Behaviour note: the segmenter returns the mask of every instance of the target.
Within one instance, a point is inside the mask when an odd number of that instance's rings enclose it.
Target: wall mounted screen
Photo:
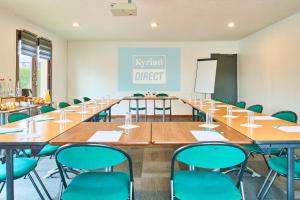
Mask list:
[[[197,62],[197,70],[195,84],[195,92],[201,93],[212,94],[214,93],[215,83],[216,72],[217,66],[217,60],[215,59],[198,59]]]
[[[118,48],[118,86],[120,91],[176,91],[180,90],[180,69],[181,61],[180,56],[181,52],[179,48]]]

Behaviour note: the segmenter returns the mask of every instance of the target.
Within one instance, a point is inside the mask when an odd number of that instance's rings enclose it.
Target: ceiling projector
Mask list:
[[[137,15],[137,11],[136,4],[132,3],[131,2],[130,0],[128,3],[112,3],[111,6],[111,11],[114,16],[135,16]]]

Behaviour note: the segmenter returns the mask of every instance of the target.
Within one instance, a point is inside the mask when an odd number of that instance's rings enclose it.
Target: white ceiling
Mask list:
[[[226,40],[237,40],[242,38],[288,16],[300,11],[300,0],[132,0],[137,4],[138,12],[137,16],[125,17],[116,17],[111,15],[110,8],[110,4],[114,2],[126,2],[126,0],[0,0],[0,7],[8,9],[16,14],[33,22],[34,23],[60,35],[69,40],[103,40],[126,41],[191,41]],[[158,29],[151,29],[150,24],[153,20],[159,24]],[[236,27],[232,29],[227,28],[227,23],[232,21],[236,23]],[[74,21],[78,21],[81,26],[77,29],[71,26]]]

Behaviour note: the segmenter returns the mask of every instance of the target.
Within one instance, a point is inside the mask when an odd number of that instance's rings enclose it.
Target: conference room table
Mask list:
[[[166,100],[170,100],[170,101],[174,100],[178,100],[178,97],[174,96],[160,96],[158,97],[154,95],[145,95],[144,97],[140,97],[128,96],[124,97],[123,100],[128,100],[129,102],[129,108],[130,106],[130,101],[136,101],[136,107],[137,123],[139,120],[139,101],[141,100],[145,100],[147,102],[149,100],[157,101],[160,100],[163,102],[162,110],[163,112],[163,123],[165,120],[165,114],[166,106],[165,104]],[[147,103],[145,106],[147,110]],[[147,116],[147,113],[146,114]]]
[[[287,167],[288,171],[287,178],[287,200],[294,200],[294,164],[295,148],[300,148],[300,132],[295,131],[293,132],[288,132],[280,130],[281,127],[291,126],[289,127],[300,126],[299,124],[298,124],[275,118],[265,117],[269,115],[255,113],[254,121],[255,127],[246,127],[243,125],[248,123],[247,115],[248,111],[244,109],[238,108],[233,105],[233,110],[232,114],[234,117],[227,117],[227,107],[230,105],[215,101],[214,107],[212,107],[210,101],[201,102],[200,100],[194,100],[180,99],[185,103],[191,106],[193,109],[207,113],[208,112],[213,115],[213,119],[220,123],[227,125],[235,130],[251,139],[255,143],[260,146],[265,153],[269,153],[270,148],[287,148]]]
[[[111,99],[105,103],[97,104],[87,104],[87,110],[83,112],[80,105],[73,105],[63,109],[66,114],[66,120],[61,122],[60,117],[60,110],[56,110],[51,112],[34,116],[35,121],[35,134],[30,135],[26,135],[27,133],[26,129],[27,119],[7,124],[0,127],[1,128],[18,128],[24,131],[21,132],[6,134],[0,134],[0,149],[5,149],[6,169],[7,178],[6,185],[6,200],[13,200],[14,196],[13,161],[13,154],[14,150],[19,149],[25,149],[30,148],[33,155],[37,155],[44,145],[48,144],[49,141],[62,134],[70,129],[79,125],[83,122],[90,120],[101,112],[106,110],[110,110],[112,106],[119,103],[122,100],[118,99]]]

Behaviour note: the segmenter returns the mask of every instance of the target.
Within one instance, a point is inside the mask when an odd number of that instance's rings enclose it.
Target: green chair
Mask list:
[[[165,111],[168,111],[169,113],[169,117],[171,121],[172,119],[172,113],[171,104],[171,100],[169,100],[169,104],[166,106],[165,104]],[[158,100],[154,100],[154,118],[156,115],[156,111],[162,111],[163,113],[163,106],[159,107],[156,106],[156,101]],[[160,93],[155,96],[157,97],[168,97],[168,94],[162,93]],[[163,103],[165,103],[166,100],[161,100],[164,101]]]
[[[83,102],[82,101],[78,99],[73,99],[73,103],[75,104],[79,104]]]
[[[82,200],[107,199],[111,200],[134,199],[132,164],[130,156],[122,150],[106,145],[84,144],[80,145],[65,145],[58,150],[55,157],[62,181],[63,191],[61,195],[61,199],[66,200]],[[65,166],[70,168],[83,170],[83,172],[73,178],[69,184],[67,184],[63,169]],[[110,169],[126,161],[128,164],[128,172],[115,171],[111,170],[105,171],[101,171],[101,169]]]
[[[42,194],[32,176],[31,173],[33,173],[47,196],[50,199],[52,199],[46,188],[42,182],[41,179],[35,169],[38,161],[32,158],[29,158],[19,157],[13,159],[14,166],[13,169],[13,179],[15,180],[23,177],[28,176],[31,182],[36,190],[38,194],[41,199],[45,199]],[[0,190],[0,194],[6,182],[7,177],[6,176],[6,163],[0,163],[0,185],[1,183]],[[25,194],[23,195],[29,195],[27,194],[23,193]]]
[[[51,112],[56,110],[56,109],[50,106],[42,106],[41,108],[40,106],[40,111],[42,114],[45,113]]]
[[[234,105],[237,107],[242,108],[244,109],[246,106],[246,102],[242,101],[238,102]]]
[[[65,108],[70,106],[70,104],[66,102],[61,102],[60,101],[59,106],[60,109]]]
[[[89,97],[83,97],[84,102],[87,102],[91,100]]]
[[[263,106],[258,104],[257,105],[253,105],[247,108],[247,110],[254,111],[252,112],[262,113],[263,110]]]
[[[29,118],[30,116],[24,113],[13,113],[9,115],[8,118],[8,123],[12,123],[18,121]]]
[[[212,99],[216,101],[222,102],[222,98],[218,97]]]
[[[247,154],[240,146],[228,143],[220,142],[214,142],[207,143],[203,142],[185,146],[176,150],[173,156],[171,166],[171,176],[170,180],[171,190],[171,199],[190,200],[199,200],[197,199],[214,200],[224,199],[237,200],[244,199],[244,195],[242,179],[247,160]],[[235,183],[228,175],[221,172],[213,171],[217,168],[221,169],[233,167],[237,165],[241,166]],[[189,170],[175,170],[175,162],[179,162],[189,166]],[[201,168],[201,170],[195,168]],[[239,190],[240,187],[241,193]]]
[[[147,121],[147,100],[144,100],[144,105],[141,106],[140,103],[141,99],[140,101],[138,98],[141,98],[145,97],[145,95],[140,93],[136,93],[132,95],[134,96],[132,97],[136,97],[137,99],[133,100],[130,100],[129,103],[129,112],[134,111],[135,111],[137,115],[137,112],[141,113],[139,111],[144,111],[145,113],[145,121]],[[139,116],[136,115],[136,121],[139,121]],[[132,105],[132,101],[135,102],[135,105]],[[137,109],[137,107],[138,103],[139,105]]]
[[[269,159],[266,161],[268,166],[270,169],[270,171],[261,188],[257,196],[257,197],[261,199],[265,199],[265,198],[268,193],[270,188],[278,175],[286,177],[287,175],[287,157],[285,156],[278,156]],[[271,115],[274,117],[294,123],[297,123],[297,115],[295,112],[291,111],[281,111]],[[294,164],[295,165],[294,170],[295,175],[294,179],[296,180],[300,180],[300,160],[298,159],[297,159]],[[273,173],[274,173],[267,187],[266,186],[266,185],[272,174]]]
[[[228,99],[223,99],[222,102],[226,104],[230,104],[230,100]]]
[[[106,122],[108,114],[106,111],[103,111],[99,113],[99,120],[104,120],[102,121]]]

